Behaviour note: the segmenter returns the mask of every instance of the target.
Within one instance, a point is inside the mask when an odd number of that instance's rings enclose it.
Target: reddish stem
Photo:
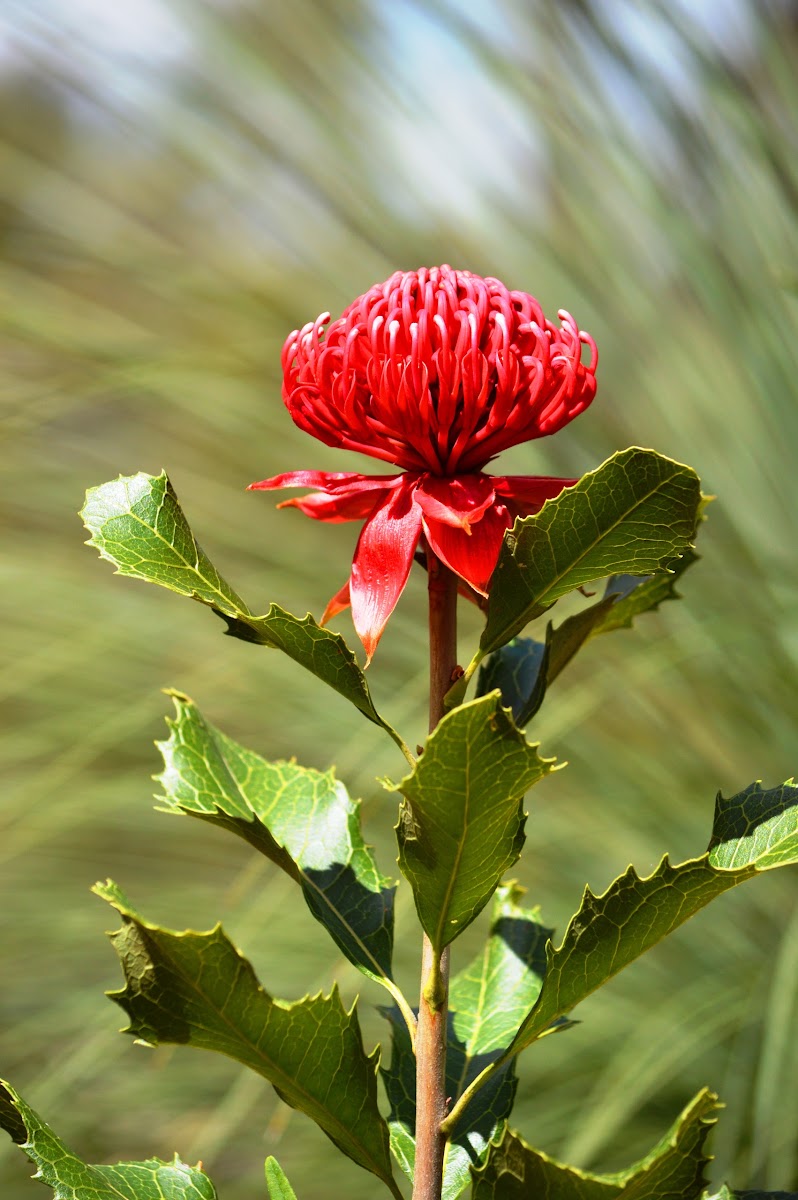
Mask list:
[[[449,957],[448,947],[438,956],[425,934],[422,951],[421,988],[416,1045],[417,1069],[415,1173],[412,1200],[440,1200],[441,1196],[446,1139],[440,1125],[447,1115],[446,1063]],[[457,578],[428,550],[427,555],[429,598],[430,663],[430,690],[429,727],[431,732],[444,714],[444,697],[450,687],[457,662],[456,641]]]

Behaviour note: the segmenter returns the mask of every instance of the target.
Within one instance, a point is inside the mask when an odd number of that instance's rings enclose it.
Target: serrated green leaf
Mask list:
[[[539,923],[537,910],[524,909],[518,904],[524,889],[513,883],[498,887],[494,899],[491,930],[484,949],[465,970],[452,979],[450,987],[446,1093],[455,1099],[510,1042],[520,1020],[540,990],[546,961],[545,946],[552,932]],[[470,1168],[484,1159],[491,1141],[499,1137],[511,1111],[517,1085],[513,1064],[508,1064],[476,1098],[447,1145],[444,1167],[443,1200],[456,1200],[471,1184]],[[383,1010],[393,1026],[391,1066],[381,1071],[391,1105],[389,1120],[392,1149],[403,1170],[412,1180],[415,1151],[415,1061],[406,1028],[393,1010]]]
[[[636,617],[656,609],[663,601],[680,598],[675,586],[679,578],[699,557],[689,547],[668,571],[659,571],[649,576],[615,575],[609,578],[601,599],[564,620],[559,626],[548,625],[544,642],[518,636],[492,653],[480,666],[476,689],[477,696],[499,687],[504,704],[511,709],[516,724],[523,729],[541,707],[548,688],[586,642],[599,634],[622,628],[631,628]],[[451,707],[463,701],[465,687],[460,696],[451,688],[446,703]]]
[[[81,516],[91,536],[87,544],[92,545],[123,574],[159,585],[207,605],[226,622],[228,633],[242,640],[281,650],[343,696],[371,721],[385,730],[406,754],[410,753],[399,736],[375,710],[364,674],[342,637],[320,627],[310,615],[300,619],[273,603],[265,615],[257,617],[217,571],[197,543],[165,472],[156,477],[140,473],[88,489]]]
[[[712,837],[707,853],[674,867],[666,855],[651,876],[640,877],[631,865],[600,897],[586,887],[580,909],[571,919],[562,942],[556,950],[549,942],[545,980],[539,996],[505,1053],[471,1085],[443,1125],[453,1126],[494,1072],[545,1033],[580,1002],[722,893],[768,869],[798,863],[798,788],[790,781],[778,788],[765,790],[757,782],[728,800],[718,794]]]
[[[312,1117],[343,1153],[385,1182],[395,1196],[399,1196],[391,1174],[387,1127],[378,1110],[376,1080],[380,1048],[367,1058],[362,1042],[356,1011],[345,1012],[336,988],[326,997],[321,994],[290,1003],[273,999],[259,983],[249,962],[241,956],[219,926],[206,933],[168,931],[148,923],[135,912],[114,883],[98,884],[93,890],[120,913],[124,927],[111,937],[125,973],[126,987],[109,995],[131,1019],[127,1032],[149,1044],[185,1044],[226,1054],[268,1079],[285,1102]]]
[[[269,762],[232,740],[206,720],[188,697],[171,692],[177,710],[168,742],[158,743],[166,768],[158,778],[165,791],[161,798],[167,811],[183,813],[228,829],[243,838],[299,882],[311,912],[321,922],[350,961],[373,979],[391,981],[395,885],[381,874],[360,830],[359,802],[352,801],[332,770],[323,773],[288,762]]]
[[[54,1200],[216,1200],[216,1192],[210,1180],[199,1167],[189,1167],[176,1156],[170,1164],[157,1159],[111,1165],[88,1165],[71,1151],[22,1099],[10,1084],[0,1080],[0,1125],[20,1147],[38,1170],[34,1177],[53,1189]]]
[[[265,1173],[269,1200],[298,1200],[285,1174],[277,1161],[274,1157],[270,1156],[265,1160]]]
[[[706,1184],[704,1173],[709,1160],[704,1150],[705,1141],[714,1123],[719,1106],[715,1094],[703,1089],[691,1102],[668,1132],[646,1157],[626,1170],[612,1175],[595,1175],[560,1164],[525,1144],[518,1135],[509,1132],[499,1145],[492,1146],[485,1167],[473,1171],[474,1185],[472,1200],[563,1200],[698,1200]]]
[[[454,710],[443,718],[428,739],[413,772],[395,787],[405,796],[397,829],[400,868],[411,883],[420,920],[435,949],[440,951],[463,931],[490,899],[503,873],[518,859],[524,838],[523,794],[552,768],[554,760],[543,760],[518,731],[495,692]]]
[[[551,500],[535,515],[518,521],[506,537],[492,581],[485,628],[480,644],[480,657],[511,641],[527,623],[567,593],[594,580],[618,573],[646,575],[669,566],[692,542],[699,515],[701,496],[698,478],[692,470],[648,449],[632,448],[619,453]]]
[[[673,866],[666,856],[650,876],[641,878],[632,866],[599,897],[586,887],[580,911],[572,918],[559,949],[550,948],[545,982],[537,1002],[521,1026],[511,1048],[515,1053],[531,1043],[561,1015],[572,1010],[578,1003],[722,893],[764,871],[798,862],[798,789],[790,781],[779,788],[764,790],[758,782],[727,800],[718,794],[710,848],[704,856]]]

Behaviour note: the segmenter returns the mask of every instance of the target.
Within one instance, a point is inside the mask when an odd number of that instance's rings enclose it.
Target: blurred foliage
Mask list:
[[[681,602],[590,648],[551,692],[535,724],[544,751],[571,764],[535,791],[521,878],[561,931],[587,880],[600,890],[630,861],[645,872],[669,849],[677,860],[701,843],[718,786],[728,795],[759,777],[774,786],[796,770],[798,566],[794,551],[798,270],[798,9],[787,0],[638,0],[430,0],[277,0],[139,0],[124,6],[86,0],[7,0],[0,13],[0,213],[6,548],[2,593],[5,792],[1,810],[0,1061],[6,1075],[86,1159],[201,1157],[227,1200],[262,1195],[263,1156],[276,1153],[303,1200],[372,1196],[370,1177],[332,1156],[324,1136],[233,1063],[187,1050],[143,1050],[122,1037],[102,989],[119,983],[102,912],[87,886],[110,873],[163,924],[207,928],[220,916],[273,993],[291,999],[338,979],[347,999],[363,984],[309,916],[280,920],[294,885],[235,839],[152,812],[150,797],[169,684],[189,693],[226,732],[262,753],[324,768],[334,759],[352,794],[364,796],[367,832],[390,867],[395,802],[374,780],[404,769],[391,741],[280,655],[230,640],[202,608],[119,578],[82,545],[76,513],[85,487],[122,473],[167,468],[204,549],[251,602],[319,612],[347,574],[354,527],[321,527],[242,490],[248,482],[289,468],[373,469],[309,440],[292,426],[279,399],[279,350],[287,332],[400,268],[448,261],[535,293],[548,312],[566,304],[600,345],[599,399],[564,433],[504,455],[503,470],[578,475],[626,444],[650,445],[697,468],[715,503]],[[515,1124],[547,1153],[599,1170],[616,1168],[649,1146],[703,1083],[728,1104],[714,1139],[717,1174],[745,1187],[798,1188],[798,921],[794,871],[728,897],[582,1007],[580,1030],[542,1043],[523,1066]],[[411,741],[423,734],[424,590],[421,576],[402,599],[370,673],[376,702]],[[408,888],[399,901],[400,980],[413,993],[417,951]],[[35,1188],[11,1144],[0,1145],[4,1200],[24,1200]],[[368,1044],[385,1037],[367,984],[363,1017]],[[457,948],[464,964],[488,926],[480,921]],[[476,613],[463,613],[463,657],[478,637]]]

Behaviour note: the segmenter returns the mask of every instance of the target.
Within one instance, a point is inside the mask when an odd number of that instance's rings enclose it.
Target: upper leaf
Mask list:
[[[525,1144],[518,1135],[509,1132],[499,1145],[492,1146],[486,1165],[473,1173],[474,1181],[472,1200],[526,1200],[530,1197],[539,1197],[543,1200],[698,1200],[706,1184],[704,1172],[709,1161],[703,1147],[719,1108],[717,1096],[704,1089],[694,1098],[667,1133],[645,1158],[624,1171],[611,1175],[595,1175],[560,1164]]]
[[[158,778],[165,791],[161,798],[168,811],[183,813],[229,829],[250,843],[300,883],[310,911],[326,928],[348,959],[366,974],[381,981],[391,978],[395,884],[381,875],[360,831],[359,802],[353,801],[331,771],[323,773],[288,762],[271,763],[232,740],[206,720],[188,697],[172,692],[177,712],[168,742],[158,743],[166,768]]]
[[[226,621],[228,633],[245,641],[280,649],[356,706],[370,720],[387,731],[403,750],[407,750],[398,734],[379,716],[372,702],[366,678],[342,637],[320,627],[309,614],[300,620],[274,603],[264,616],[256,616],[216,570],[197,543],[165,472],[156,477],[140,473],[88,489],[81,515],[91,536],[88,542],[117,567],[117,573],[155,583],[207,605]]]
[[[400,1196],[391,1176],[387,1127],[378,1110],[376,1080],[379,1050],[366,1057],[354,1006],[347,1014],[334,987],[329,997],[319,994],[292,1004],[273,999],[259,983],[249,962],[241,956],[219,926],[207,933],[171,932],[145,922],[131,907],[117,886],[109,882],[93,889],[122,915],[123,928],[111,936],[123,968],[127,987],[108,995],[125,1010],[130,1020],[129,1033],[153,1045],[165,1043],[186,1044],[227,1054],[268,1079],[285,1102],[310,1116],[347,1156],[383,1180],[395,1196]]]
[[[619,453],[545,504],[538,514],[518,521],[507,535],[492,579],[486,626],[479,646],[481,656],[507,643],[532,619],[567,593],[594,580],[622,573],[644,576],[669,566],[693,540],[702,499],[698,479],[694,471],[650,450],[632,448]]]
[[[69,1149],[7,1083],[0,1081],[0,1125],[24,1151],[37,1168],[36,1178],[53,1189],[54,1200],[216,1200],[216,1192],[210,1180],[199,1167],[190,1167],[176,1157],[170,1164],[154,1158],[146,1161],[111,1165],[88,1165]]]
[[[510,1050],[516,1052],[530,1044],[556,1020],[723,892],[767,869],[798,862],[798,788],[790,782],[778,788],[765,790],[756,782],[729,800],[718,795],[710,849],[701,857],[673,866],[666,856],[651,876],[640,878],[632,866],[599,897],[587,887],[579,910],[571,920],[559,949],[549,948],[549,959],[544,986],[537,1002],[521,1026]]]
[[[430,736],[412,773],[396,786],[405,797],[397,829],[400,867],[411,883],[421,924],[438,952],[461,933],[487,903],[503,873],[518,859],[523,842],[523,793],[553,768],[553,760],[541,760],[536,747],[527,743],[501,705],[497,691],[458,708],[444,717]]]

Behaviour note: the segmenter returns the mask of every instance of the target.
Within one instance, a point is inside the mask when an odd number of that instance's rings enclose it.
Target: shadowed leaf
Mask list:
[[[353,801],[331,771],[323,773],[288,762],[269,762],[232,740],[207,721],[188,697],[172,692],[177,712],[168,742],[158,743],[166,768],[158,778],[164,789],[163,801],[166,811],[184,813],[230,830],[254,846],[299,883],[311,912],[325,927],[349,960],[366,974],[380,981],[390,980],[395,885],[381,875],[360,831],[359,802]]]

